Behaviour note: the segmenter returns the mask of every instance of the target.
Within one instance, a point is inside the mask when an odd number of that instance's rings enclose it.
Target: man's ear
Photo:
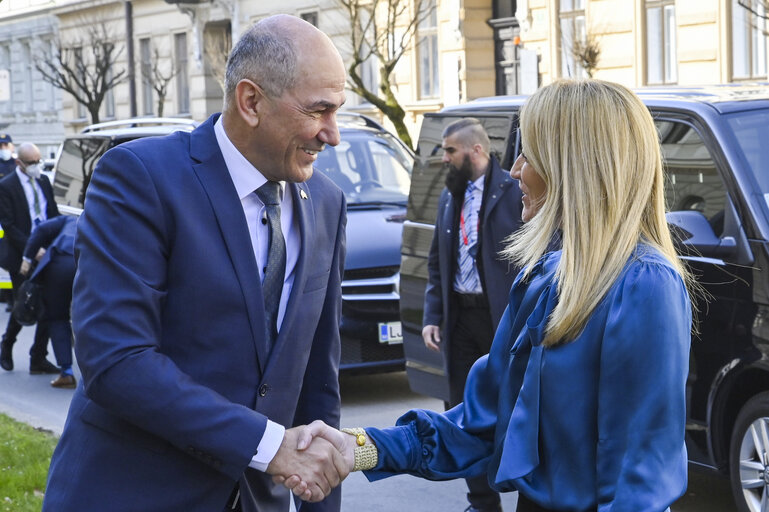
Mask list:
[[[265,97],[262,91],[257,84],[247,79],[242,79],[236,86],[235,97],[237,108],[240,116],[247,125],[255,128],[258,126],[263,103]]]

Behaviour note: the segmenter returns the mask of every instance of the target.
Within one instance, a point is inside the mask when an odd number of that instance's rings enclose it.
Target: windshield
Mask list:
[[[734,137],[748,165],[752,175],[760,190],[769,204],[769,144],[767,144],[767,133],[769,133],[769,109],[763,109],[730,114],[727,118],[728,123],[734,133]]]
[[[315,168],[329,177],[345,194],[348,204],[378,204],[383,203],[406,204],[410,183],[410,174],[413,163],[413,156],[391,135],[386,133],[360,132],[347,131],[343,133],[341,142],[335,147],[329,146],[318,155]]]

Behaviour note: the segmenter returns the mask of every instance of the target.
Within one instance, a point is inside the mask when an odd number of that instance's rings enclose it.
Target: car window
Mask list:
[[[408,219],[415,222],[434,224],[440,195],[444,185],[446,169],[442,163],[442,133],[445,126],[467,115],[456,115],[426,115],[423,120],[417,150],[417,155],[411,178],[412,182],[408,208]],[[517,129],[517,114],[479,115],[473,114],[483,125],[490,137],[491,153],[497,157],[503,169],[509,169],[512,164],[512,155],[515,144],[513,132]]]
[[[344,191],[348,204],[373,203],[406,203],[410,185],[410,175],[413,159],[407,151],[390,135],[363,131],[359,132],[350,131],[342,133],[342,140],[336,147],[328,146],[319,154],[314,167],[330,178]]]
[[[56,166],[56,174],[54,182],[54,196],[57,204],[82,208],[87,184],[98,160],[111,145],[110,139],[105,137],[66,138],[62,146]]]
[[[677,121],[657,119],[656,124],[659,133],[663,157],[663,166],[666,182],[665,186],[666,206],[669,211],[695,210],[701,212],[708,220],[717,236],[721,236],[724,224],[723,220],[727,198],[726,188],[718,172],[711,154],[698,132],[690,125]]]
[[[751,111],[735,113],[725,117],[734,134],[736,142],[758,187],[769,206],[769,144],[767,144],[767,136],[769,124],[769,109]]]

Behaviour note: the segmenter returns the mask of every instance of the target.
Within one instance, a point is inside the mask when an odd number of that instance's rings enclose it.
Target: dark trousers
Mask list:
[[[43,361],[47,355],[47,348],[49,337],[49,323],[44,319],[37,323],[33,344],[30,350],[30,358],[31,362],[36,363]],[[12,313],[9,317],[5,333],[2,338],[12,346],[15,342],[16,338],[22,327],[13,317]],[[13,287],[14,297],[18,290],[24,280],[23,276],[17,272],[13,272],[9,271]]]
[[[76,269],[76,263],[73,255],[64,253],[56,253],[49,261],[43,269],[39,277],[43,287],[43,301],[45,309],[45,317],[49,324],[50,337],[53,350],[58,366],[66,368],[72,366],[72,332],[70,320],[70,313],[72,298],[72,287]]]
[[[477,359],[489,352],[494,334],[489,310],[487,305],[463,305],[457,296],[452,310],[455,314],[455,322],[451,329],[449,344],[448,363],[450,395],[450,402],[447,406],[452,407],[462,402],[467,377],[471,367]],[[479,477],[465,479],[469,492],[467,496],[468,502],[475,508],[481,510],[490,509],[495,510],[500,502],[499,495],[489,486],[487,474]]]

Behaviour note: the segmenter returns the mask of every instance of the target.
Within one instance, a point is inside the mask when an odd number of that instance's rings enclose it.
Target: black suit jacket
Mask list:
[[[32,229],[32,223],[29,213],[29,205],[22,185],[17,173],[13,172],[0,180],[0,224],[4,231],[4,236],[0,245],[0,266],[11,272],[18,272],[21,262],[24,249]],[[59,212],[54,199],[52,187],[48,178],[44,174],[36,180],[42,190],[46,200],[46,214],[48,219],[58,216]]]

